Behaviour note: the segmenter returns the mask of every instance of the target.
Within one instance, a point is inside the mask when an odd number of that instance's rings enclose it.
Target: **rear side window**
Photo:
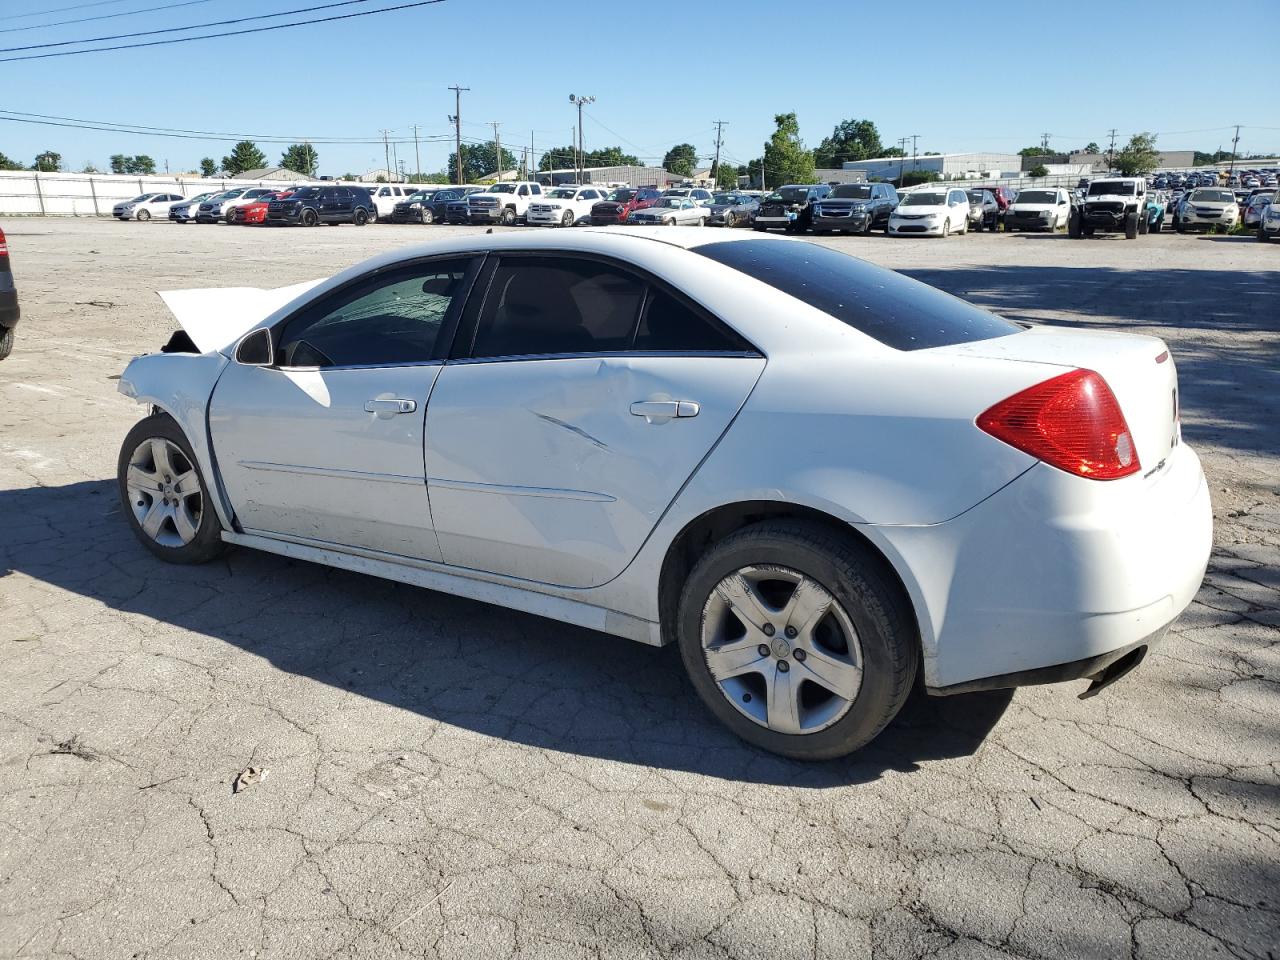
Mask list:
[[[796,241],[745,240],[716,242],[692,248],[695,252],[746,274],[822,311],[886,345],[899,350],[916,350],[994,338],[1021,332],[1020,327],[932,287],[817,244]]]
[[[638,329],[634,346],[637,351],[662,352],[719,352],[741,350],[742,346],[731,341],[708,320],[669,294],[656,288],[651,288]]]

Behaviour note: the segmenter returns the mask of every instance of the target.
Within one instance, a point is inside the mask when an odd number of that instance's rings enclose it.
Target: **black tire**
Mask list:
[[[501,224],[505,226],[512,226],[516,224],[518,218],[515,209],[511,207],[505,207],[502,212],[500,220]]]
[[[714,715],[739,737],[757,747],[797,760],[824,760],[848,755],[870,742],[893,720],[911,691],[919,665],[919,638],[911,607],[884,560],[865,544],[820,526],[791,521],[767,521],[742,529],[716,544],[701,557],[686,581],[678,607],[677,636],[684,665],[696,691]],[[861,646],[863,675],[851,709],[830,726],[809,734],[786,734],[769,729],[741,713],[726,697],[711,674],[703,651],[701,634],[703,610],[708,597],[725,577],[744,567],[770,564],[785,567],[819,582],[847,613]]]
[[[1139,215],[1136,213],[1130,213],[1125,216],[1124,228],[1125,239],[1136,239],[1139,231]]]
[[[1162,231],[1163,225],[1163,217],[1159,217],[1150,227],[1149,232],[1158,234]]]
[[[1186,228],[1184,222],[1180,219],[1175,219],[1175,231],[1180,234],[1186,233]]]
[[[1015,232],[1015,228],[1010,220],[1006,218],[1004,225],[1004,232],[1009,233]]]
[[[1258,229],[1257,236],[1258,241],[1264,243],[1270,242],[1270,238],[1260,224]],[[0,349],[0,358],[3,358],[4,354],[2,346]],[[12,332],[9,331],[10,337]]]
[[[723,218],[723,225],[725,228],[732,229],[736,224],[736,216],[730,211],[726,211]]]
[[[432,211],[427,208],[423,208],[421,215],[421,223],[425,225],[433,224],[435,219]]]
[[[860,233],[864,236],[869,236],[872,231],[873,221],[874,218],[872,214],[868,214],[865,219],[863,228]]]
[[[153,414],[139,422],[126,434],[117,463],[117,480],[122,512],[137,538],[154,555],[167,562],[181,564],[204,563],[219,556],[226,548],[221,536],[221,526],[209,496],[210,485],[200,471],[199,465],[181,428],[168,414]],[[181,546],[169,546],[159,543],[144,532],[136,515],[126,485],[126,479],[132,454],[147,439],[164,439],[176,445],[199,478],[201,487],[200,497],[201,502],[199,523],[193,540]]]
[[[1149,218],[1144,210],[1139,216],[1138,227],[1138,235],[1145,235],[1149,232],[1150,226]]]
[[[564,214],[562,215],[560,225],[563,227],[572,227],[574,224],[575,216],[572,210],[565,210]]]
[[[758,224],[753,224],[753,229],[758,232],[767,232],[768,229],[767,226]]]
[[[15,336],[13,328],[0,328],[0,361],[6,358],[11,354],[14,343]],[[1259,230],[1260,239],[1266,240]]]
[[[302,211],[300,221],[303,227],[315,227],[319,221],[318,214],[314,209],[307,208]]]
[[[985,227],[985,219],[981,217],[974,226],[974,232],[982,232]]]
[[[352,223],[356,226],[365,226],[369,221],[369,214],[364,208],[358,208],[354,211]]]

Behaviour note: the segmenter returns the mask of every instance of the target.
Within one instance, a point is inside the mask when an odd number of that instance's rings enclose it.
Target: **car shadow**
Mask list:
[[[286,672],[480,734],[549,750],[729,779],[817,788],[876,780],[888,771],[911,771],[927,761],[972,755],[1011,703],[1011,690],[935,699],[915,691],[898,718],[874,743],[853,757],[818,764],[787,761],[745,745],[710,716],[687,681],[675,647],[656,648],[502,608],[327,567],[242,549],[202,566],[171,566],[153,557],[135,539],[119,512],[114,481],[98,480],[0,491],[0,578],[18,574],[79,595],[122,613],[138,615],[237,647]]]

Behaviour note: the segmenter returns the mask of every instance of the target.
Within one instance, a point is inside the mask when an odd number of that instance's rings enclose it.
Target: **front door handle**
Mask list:
[[[367,400],[364,405],[365,412],[375,413],[379,418],[386,419],[399,414],[407,414],[415,412],[417,408],[416,401],[411,399],[391,398],[379,398]]]
[[[630,407],[630,413],[634,416],[644,417],[649,423],[662,422],[675,418],[690,418],[698,416],[700,412],[700,406],[697,402],[689,401],[666,400],[634,401]]]

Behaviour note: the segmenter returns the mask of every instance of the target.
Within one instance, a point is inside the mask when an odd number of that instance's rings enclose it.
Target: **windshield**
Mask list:
[[[872,188],[868,185],[842,185],[835,188],[829,196],[833,198],[846,199],[856,199],[863,200],[870,199],[872,195]]]
[[[294,198],[299,199],[306,199],[313,198],[319,195],[321,189],[314,187],[303,187],[294,193]]]
[[[407,201],[418,201],[429,200],[434,195],[432,191],[416,191],[407,198]]]
[[[981,204],[984,202],[983,191],[970,191],[968,195],[970,202],[976,204]]]
[[[134,198],[128,202],[135,203],[139,203],[144,202],[152,198],[153,194],[144,194]]]
[[[546,195],[552,198],[563,199],[572,199],[576,196],[576,191],[571,189],[556,189],[551,191]]]
[[[745,240],[714,242],[694,247],[694,251],[796,298],[888,346],[900,350],[913,350],[981,340],[1021,333],[1021,327],[927,285],[808,241]]]
[[[1234,194],[1230,191],[1215,189],[1200,189],[1193,192],[1191,196],[1192,202],[1213,202],[1232,203],[1237,202]]]
[[[1090,184],[1088,191],[1088,196],[1112,195],[1129,196],[1135,195],[1136,187],[1135,183],[1122,181],[1097,181]]]
[[[670,207],[679,208],[682,203],[682,198],[676,197],[664,197],[655,205],[661,207]]]
[[[739,198],[734,195],[721,193],[713,195],[712,199],[712,203],[718,205],[735,205],[741,202]]]
[[[909,194],[902,201],[902,206],[940,206],[945,204],[945,195],[941,193],[926,192],[928,193],[917,192]]]
[[[610,192],[607,196],[607,200],[624,203],[632,200],[635,195],[633,191],[626,189],[620,189]]]
[[[1052,204],[1056,202],[1056,195],[1053,191],[1033,190],[1024,190],[1019,193],[1016,202],[1020,204]]]
[[[777,191],[777,195],[782,201],[795,203],[807,201],[808,196],[808,188],[803,186],[799,187],[790,187],[784,186]]]
[[[496,184],[489,188],[488,192],[493,193],[514,193],[516,189],[515,184],[505,183],[499,183],[501,184]]]

